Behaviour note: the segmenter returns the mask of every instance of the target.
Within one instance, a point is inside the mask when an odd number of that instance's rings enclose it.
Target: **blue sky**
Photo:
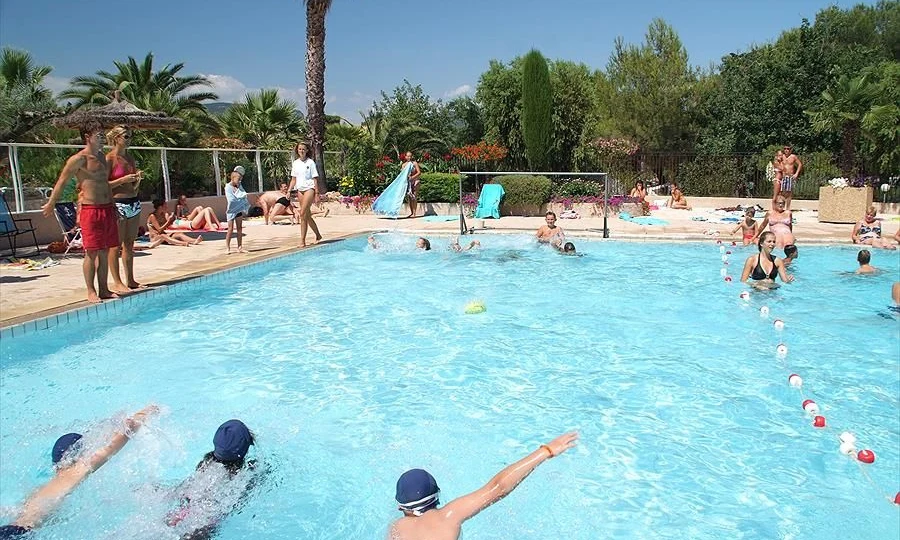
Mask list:
[[[640,43],[652,18],[661,17],[674,26],[686,47],[692,64],[703,66],[718,62],[723,55],[775,40],[783,30],[798,26],[804,16],[812,20],[817,12],[832,3],[846,8],[859,2],[799,0],[632,0],[627,2],[595,0],[419,0],[335,0],[326,22],[326,110],[355,122],[382,90],[389,92],[406,78],[437,99],[472,92],[491,59],[507,61],[534,47],[550,58],[582,62],[594,68],[605,68],[617,35],[632,43]],[[65,88],[69,77],[113,69],[112,62],[153,51],[157,64],[185,62],[184,73],[209,75],[223,101],[232,101],[255,89],[275,86],[305,109],[305,11],[301,0],[117,0],[65,2],[58,0],[0,0],[0,45],[27,49],[39,63],[55,67],[47,85],[57,91]]]

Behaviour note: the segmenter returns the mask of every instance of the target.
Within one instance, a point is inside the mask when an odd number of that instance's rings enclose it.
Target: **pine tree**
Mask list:
[[[532,50],[524,57],[523,66],[522,101],[523,105],[522,109],[521,122],[526,154],[529,166],[532,171],[546,171],[549,167],[549,152],[551,144],[551,133],[552,129],[551,116],[552,92],[548,65],[546,60],[538,50]]]

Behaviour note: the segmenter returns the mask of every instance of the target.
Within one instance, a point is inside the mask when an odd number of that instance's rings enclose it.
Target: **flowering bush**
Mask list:
[[[371,195],[357,195],[353,196],[341,196],[340,201],[346,208],[350,208],[352,205],[356,211],[360,214],[370,210],[376,198]]]
[[[563,205],[564,209],[568,210],[573,208],[574,204],[592,204],[601,213],[604,202],[603,196],[590,195],[588,196],[556,196],[551,199],[551,203]],[[611,210],[616,211],[624,204],[629,203],[639,203],[640,199],[633,197],[622,195],[609,196],[609,206]]]
[[[464,193],[462,199],[461,203],[467,217],[472,218],[474,217],[476,208],[478,203],[478,198],[475,193]]]
[[[459,147],[452,148],[451,153],[465,160],[477,162],[489,162],[503,160],[508,155],[508,149],[502,146],[488,143],[482,141],[481,143]]]
[[[640,148],[638,144],[628,139],[623,138],[601,137],[591,142],[591,144],[599,153],[610,156],[633,156],[637,154]]]

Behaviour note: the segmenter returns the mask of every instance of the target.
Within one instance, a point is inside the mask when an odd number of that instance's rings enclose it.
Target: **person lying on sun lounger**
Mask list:
[[[160,241],[169,245],[184,246],[196,245],[203,241],[202,236],[199,236],[195,239],[181,232],[171,232],[166,230],[175,220],[174,215],[167,212],[167,206],[164,200],[153,200],[154,212],[149,216],[147,224],[148,232],[152,243],[152,247],[159,245]]]

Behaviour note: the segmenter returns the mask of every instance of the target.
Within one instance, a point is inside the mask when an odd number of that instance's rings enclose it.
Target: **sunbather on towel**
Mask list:
[[[152,243],[151,247],[155,247],[161,243],[179,246],[187,246],[199,244],[203,240],[201,235],[195,239],[181,232],[171,232],[166,230],[175,220],[174,214],[168,213],[165,201],[161,200],[153,201],[154,212],[149,216],[147,224],[148,232]]]
[[[536,232],[536,236],[539,243],[552,243],[556,242],[561,243],[565,241],[565,236],[562,228],[556,225],[557,217],[554,212],[547,212],[545,216],[546,224],[541,226]]]
[[[673,183],[672,193],[670,199],[668,203],[669,208],[675,209],[679,209],[690,210],[692,209],[688,203],[684,195],[680,189],[677,185]]]

